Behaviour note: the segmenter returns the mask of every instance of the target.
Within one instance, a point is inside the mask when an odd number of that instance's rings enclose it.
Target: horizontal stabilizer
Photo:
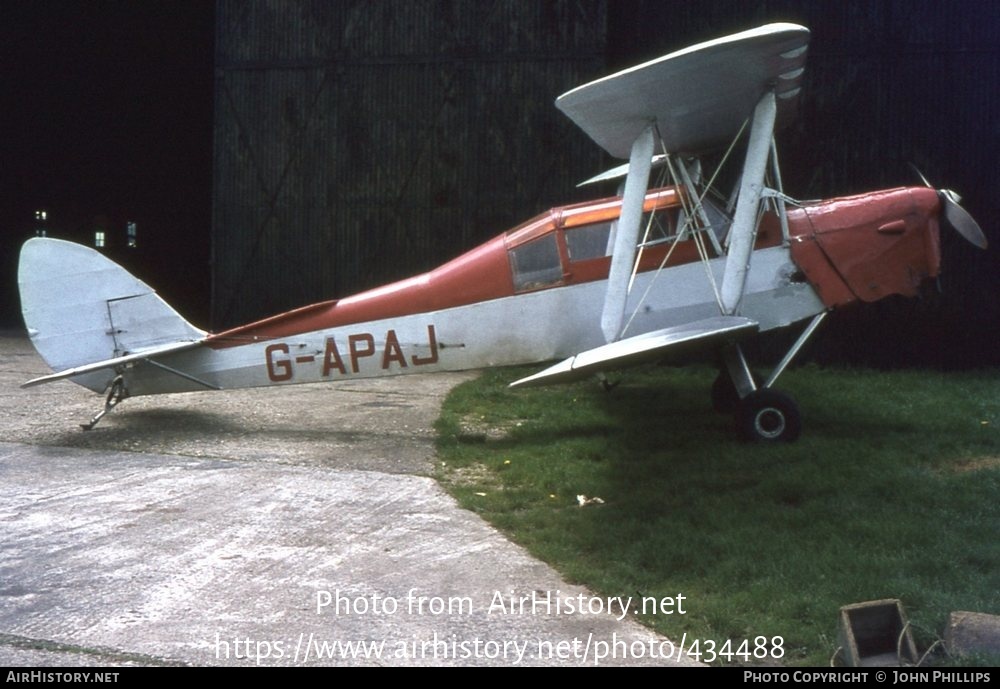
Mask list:
[[[607,344],[578,354],[538,373],[511,383],[511,387],[544,385],[579,380],[603,371],[621,368],[659,360],[669,353],[679,353],[694,345],[701,347],[715,343],[733,341],[757,332],[759,323],[746,318],[734,316],[718,316],[699,321],[651,332]]]
[[[140,361],[147,361],[154,357],[195,348],[201,345],[202,341],[180,342],[153,348],[149,350],[104,360],[63,370],[58,372],[30,380],[22,384],[22,389],[107,369],[113,369]]]

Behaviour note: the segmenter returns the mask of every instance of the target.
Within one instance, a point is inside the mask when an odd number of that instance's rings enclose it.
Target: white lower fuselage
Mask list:
[[[136,364],[138,376],[125,372],[125,385],[131,395],[335,381],[401,374],[467,370],[498,366],[537,363],[563,358],[605,343],[600,321],[607,280],[553,287],[455,307],[370,321],[217,348],[206,346],[158,358],[156,367],[144,362]],[[720,309],[705,263],[695,262],[638,275],[630,292],[624,337],[719,315]],[[809,284],[793,278],[798,272],[786,247],[756,250],[740,313],[758,322],[762,330],[787,326],[826,309]],[[725,258],[708,261],[716,284],[721,282]]]

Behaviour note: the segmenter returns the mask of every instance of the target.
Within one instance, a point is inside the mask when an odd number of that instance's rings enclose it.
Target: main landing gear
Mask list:
[[[790,395],[772,388],[773,384],[808,340],[825,317],[827,312],[822,312],[813,319],[762,385],[759,380],[751,371],[744,355],[738,344],[731,345],[723,350],[724,367],[712,385],[711,397],[713,408],[722,413],[733,413],[738,434],[747,441],[792,442],[798,438],[802,430],[801,414],[797,404]]]

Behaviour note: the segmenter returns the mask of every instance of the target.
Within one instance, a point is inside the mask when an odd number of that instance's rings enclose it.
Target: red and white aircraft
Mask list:
[[[940,264],[938,225],[942,216],[971,242],[985,248],[985,237],[951,192],[923,187],[900,188],[817,202],[797,202],[783,194],[772,134],[795,115],[810,31],[794,24],[772,24],[686,48],[566,92],[555,104],[611,155],[630,162],[590,181],[624,179],[622,195],[552,209],[428,273],[342,299],[314,304],[224,332],[208,334],[187,322],[142,282],[91,248],[55,239],[31,238],[21,250],[19,277],[23,315],[33,344],[55,373],[29,381],[25,387],[68,378],[108,398],[87,429],[127,396],[275,385],[561,361],[512,385],[532,385],[572,380],[694,349],[717,349],[723,363],[711,395],[716,408],[734,410],[740,433],[748,439],[794,440],[802,427],[796,404],[772,386],[830,309],[898,294],[914,295],[922,281],[938,275]],[[801,335],[767,379],[756,381],[739,346],[744,337],[805,322]],[[715,197],[697,156],[730,149],[746,138],[746,153],[736,186],[728,196]],[[664,177],[649,188],[652,174]]]

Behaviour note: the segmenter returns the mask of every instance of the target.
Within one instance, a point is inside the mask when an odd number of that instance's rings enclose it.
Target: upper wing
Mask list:
[[[758,331],[758,323],[747,318],[734,316],[718,316],[703,320],[647,333],[610,343],[578,354],[538,373],[511,383],[511,387],[541,385],[579,380],[602,371],[630,366],[657,360],[667,354],[738,339]]]
[[[773,88],[778,103],[777,126],[785,124],[794,116],[809,39],[809,30],[796,24],[776,23],[698,44],[578,87],[558,97],[555,105],[612,156],[627,159],[633,142],[651,122],[655,123],[668,152],[694,154],[717,148],[732,139],[749,116],[765,91]]]

